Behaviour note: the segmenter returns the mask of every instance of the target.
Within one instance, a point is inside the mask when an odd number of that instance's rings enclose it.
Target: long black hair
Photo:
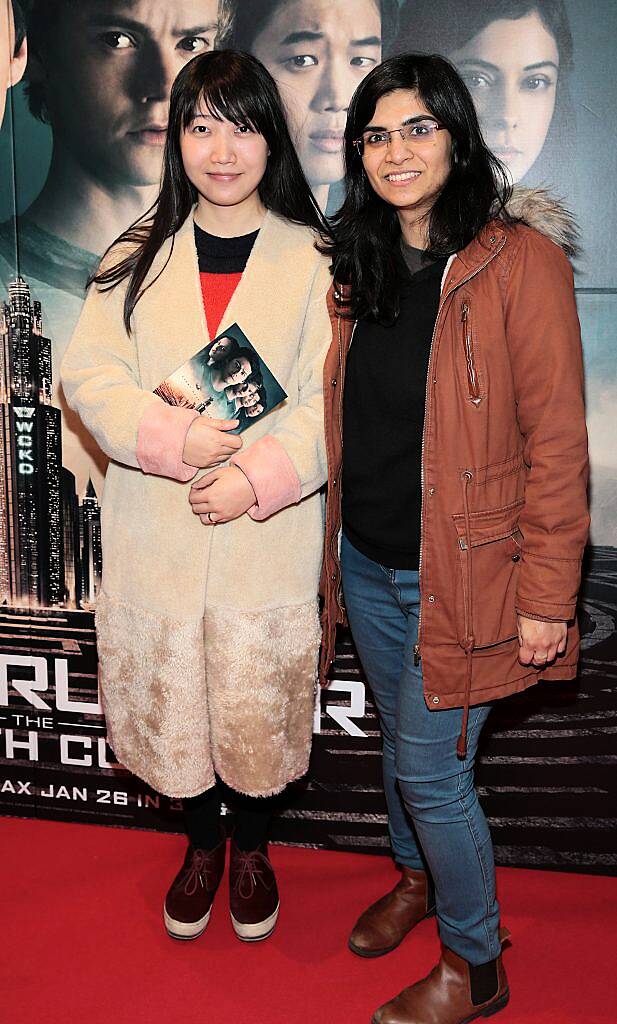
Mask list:
[[[173,236],[188,217],[197,199],[197,191],[184,170],[180,145],[181,132],[188,127],[202,101],[214,118],[224,118],[237,125],[246,125],[263,136],[270,150],[264,175],[259,185],[259,196],[264,207],[295,223],[311,227],[321,235],[326,231],[324,221],[306,180],[290,136],[281,100],[274,80],[259,61],[247,54],[231,50],[221,50],[200,55],[188,62],[175,79],[171,92],[168,130],[164,154],[161,189],[154,205],[109,247],[107,254],[116,246],[130,249],[129,253],[112,265],[104,257],[104,267],[92,279],[105,291],[129,278],[124,304],[124,324],[129,333],[131,315],[144,290],[144,283],[155,257],[167,239]]]
[[[352,319],[368,317],[390,324],[398,317],[400,292],[400,225],[395,209],[376,194],[370,185],[354,143],[371,121],[380,98],[398,89],[414,91],[437,121],[448,129],[451,137],[451,167],[449,175],[427,218],[427,253],[433,257],[447,256],[465,247],[496,213],[503,212],[511,191],[506,170],[485,146],[472,100],[464,83],[450,62],[439,56],[410,53],[391,57],[372,70],[357,88],[349,109],[345,132],[346,198],[339,212],[333,219],[333,239],[322,246],[322,252],[332,256],[335,281],[348,286],[341,312]]]
[[[392,45],[392,53],[404,52],[413,46],[414,51],[428,53],[438,52],[447,56],[462,48],[494,22],[499,20],[516,21],[528,15],[536,13],[546,30],[554,39],[559,56],[559,60],[554,111],[542,150],[533,165],[533,181],[541,182],[554,173],[559,160],[559,151],[567,132],[571,133],[575,115],[570,93],[569,83],[574,66],[572,33],[564,0],[465,0],[465,4],[457,4],[449,0],[433,0],[426,4],[418,4],[417,0],[404,0],[401,10],[398,34]]]

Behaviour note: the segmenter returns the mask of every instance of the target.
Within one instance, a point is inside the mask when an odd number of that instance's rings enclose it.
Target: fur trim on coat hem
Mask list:
[[[96,624],[100,671],[101,694],[110,744],[118,760],[154,789],[168,796],[199,794],[214,783],[214,774],[211,763],[202,619],[183,621],[162,616],[102,592],[97,599]]]
[[[205,609],[206,670],[209,695],[212,753],[215,770],[228,785],[239,792],[254,796],[274,794],[307,772],[311,746],[318,657],[321,636],[317,601],[308,604],[268,610],[233,612],[228,609]]]
[[[97,603],[96,620],[101,678],[101,691],[110,744],[119,762],[157,791],[172,798],[194,796],[213,786],[216,772],[232,788],[251,796],[266,796],[282,791],[287,784],[306,773],[310,753],[317,661],[320,633],[316,602],[267,611],[207,610],[204,620],[182,621],[155,614],[102,592]]]

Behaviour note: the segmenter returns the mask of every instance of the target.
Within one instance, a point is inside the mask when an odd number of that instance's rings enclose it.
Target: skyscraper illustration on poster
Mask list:
[[[74,475],[62,466],[61,411],[52,404],[53,373],[51,340],[44,333],[44,314],[40,302],[33,301],[27,281],[18,276],[8,287],[8,293],[0,305],[0,601],[11,607],[59,607],[88,610],[94,606],[101,579],[102,564],[99,502],[91,480],[82,496],[77,495]]]

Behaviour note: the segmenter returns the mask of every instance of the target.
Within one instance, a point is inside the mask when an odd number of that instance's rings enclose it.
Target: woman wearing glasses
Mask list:
[[[474,789],[474,757],[491,702],[544,679],[574,677],[579,645],[575,608],[588,521],[586,494],[587,464],[580,339],[568,253],[572,251],[567,214],[544,196],[512,194],[503,168],[484,145],[470,93],[452,66],[443,57],[411,55],[389,58],[364,79],[351,102],[345,136],[347,198],[334,225],[333,262],[335,285],[329,299],[334,338],[326,363],[326,439],[330,460],[324,568],[324,676],[332,660],[335,627],[345,619],[340,584],[350,627],[378,708],[383,735],[383,766],[391,845],[400,876],[395,888],[361,915],[349,939],[352,952],[369,958],[389,953],[424,918],[436,913],[443,952],[436,969],[376,1011],[373,1024],[461,1024],[496,1012],[507,1004],[491,838]],[[391,380],[406,397],[391,415]],[[343,530],[339,565],[337,536]]]

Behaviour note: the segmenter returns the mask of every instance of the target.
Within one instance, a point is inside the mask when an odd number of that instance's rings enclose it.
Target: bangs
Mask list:
[[[182,124],[185,130],[197,114],[206,112],[219,121],[224,119],[238,126],[246,125],[257,133],[264,134],[260,123],[263,119],[259,106],[254,97],[249,91],[242,88],[240,84],[221,81],[202,86],[194,97],[186,96],[182,118]]]
[[[176,134],[186,129],[198,113],[207,114],[219,121],[224,119],[237,126],[246,126],[269,141],[288,132],[276,84],[265,68],[251,55],[231,50],[219,50],[200,55],[189,61],[178,75],[172,87],[170,103],[170,129]]]

